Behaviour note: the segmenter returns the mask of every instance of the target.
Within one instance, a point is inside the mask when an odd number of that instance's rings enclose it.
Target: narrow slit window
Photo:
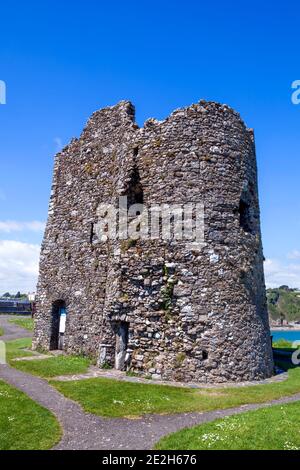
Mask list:
[[[94,243],[93,242],[94,234],[94,223],[91,223],[90,230],[90,244]]]
[[[250,210],[250,206],[245,201],[241,200],[239,206],[239,207],[240,227],[246,232],[250,233],[252,232],[252,228]]]
[[[129,182],[127,194],[128,202],[128,207],[129,207],[134,204],[143,204],[144,200],[143,188],[141,182],[140,174],[137,166],[135,165],[130,176],[130,180]]]

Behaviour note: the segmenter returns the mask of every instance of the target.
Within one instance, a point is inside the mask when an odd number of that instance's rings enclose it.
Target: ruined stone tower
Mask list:
[[[164,121],[149,119],[141,130],[134,122],[134,107],[127,101],[94,113],[79,139],[75,139],[56,157],[48,220],[41,252],[37,310],[33,346],[48,349],[62,348],[68,353],[84,353],[97,358],[99,366],[130,370],[159,379],[205,382],[237,381],[261,379],[272,375],[273,364],[265,292],[257,183],[256,159],[253,132],[247,129],[237,113],[225,105],[203,101],[187,108],[176,110]],[[146,206],[161,204],[204,204],[204,245],[194,247],[186,240],[142,239],[115,239],[99,240],[96,229],[98,222],[97,208],[104,203],[116,207],[119,196],[128,196],[128,204],[142,203]]]

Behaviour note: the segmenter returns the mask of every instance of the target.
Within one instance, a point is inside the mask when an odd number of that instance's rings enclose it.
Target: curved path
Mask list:
[[[10,321],[8,320],[15,319],[24,318],[24,316],[12,315],[0,315],[0,327],[2,327],[4,331],[4,335],[0,336],[0,340],[3,341],[11,341],[13,340],[32,336],[32,332],[22,328],[14,323],[10,323]]]
[[[150,450],[158,440],[167,434],[177,431],[183,428],[210,421],[219,418],[272,405],[292,402],[300,400],[300,393],[291,397],[284,398],[263,404],[253,404],[225,410],[200,413],[184,413],[172,415],[148,415],[138,419],[106,419],[84,412],[80,405],[66,398],[55,389],[45,380],[14,369],[7,365],[0,366],[0,378],[22,391],[38,403],[52,411],[60,423],[63,429],[63,437],[55,449],[67,449],[110,450],[114,449],[119,450],[125,449],[134,450]]]
[[[0,366],[0,378],[24,392],[38,403],[52,411],[61,424],[64,432],[61,440],[55,449],[84,449],[97,450],[104,449],[109,450],[114,449],[118,450],[123,449],[137,450],[142,449],[151,449],[158,440],[167,434],[174,432],[183,428],[210,421],[219,418],[272,405],[292,402],[300,400],[300,393],[291,397],[281,399],[265,404],[253,404],[227,410],[198,413],[184,413],[173,415],[150,415],[137,419],[106,419],[84,412],[78,404],[66,398],[44,380],[19,371],[8,366]]]

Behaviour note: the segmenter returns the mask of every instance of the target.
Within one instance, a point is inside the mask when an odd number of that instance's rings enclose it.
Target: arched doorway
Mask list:
[[[64,341],[66,318],[66,306],[64,300],[56,300],[52,305],[51,331],[50,342],[50,350],[64,350]]]

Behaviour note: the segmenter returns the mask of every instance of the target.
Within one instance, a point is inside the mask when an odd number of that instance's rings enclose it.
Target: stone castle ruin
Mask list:
[[[124,101],[93,114],[79,139],[75,139],[56,156],[48,220],[41,252],[34,340],[34,347],[50,350],[63,349],[66,353],[85,354],[97,359],[98,366],[128,370],[157,379],[202,382],[215,382],[256,380],[270,377],[274,370],[266,303],[257,183],[256,159],[253,132],[246,128],[239,115],[226,105],[202,101],[184,109],[175,110],[165,121],[149,119],[141,129],[136,125],[132,103]],[[204,243],[194,245],[185,239],[178,240],[148,237],[98,238],[99,205],[108,204],[117,207],[119,199],[127,196],[127,205],[204,204]]]

